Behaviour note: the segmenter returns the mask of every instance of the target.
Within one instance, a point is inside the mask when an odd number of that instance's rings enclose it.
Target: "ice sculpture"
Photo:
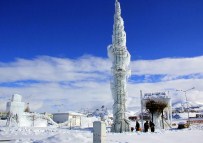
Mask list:
[[[127,119],[125,114],[126,110],[127,90],[126,88],[127,80],[130,75],[131,72],[129,68],[130,60],[130,55],[127,49],[126,44],[126,33],[124,30],[124,22],[121,16],[121,12],[120,3],[116,0],[115,4],[115,8],[114,23],[113,27],[112,44],[108,46],[108,55],[112,62],[112,69],[111,90],[114,101],[113,108],[113,118],[114,122],[112,126],[112,132],[118,132],[116,133],[123,132],[128,132],[129,130],[129,123]]]
[[[12,97],[11,101],[7,102],[7,107],[6,111],[10,113],[11,114],[15,114],[13,115],[19,114],[17,115],[21,114],[20,115],[24,113],[25,105],[25,103],[20,100],[22,100],[22,96],[18,94],[14,94]]]

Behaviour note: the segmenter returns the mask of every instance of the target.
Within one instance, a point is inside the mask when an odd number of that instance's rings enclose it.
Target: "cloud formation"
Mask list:
[[[45,56],[41,56],[34,59],[17,59],[13,62],[7,63],[0,62],[0,110],[5,110],[5,103],[14,93],[18,93],[22,95],[25,102],[29,102],[32,110],[43,112],[47,111],[51,112],[55,112],[59,110],[63,111],[74,110],[78,110],[81,108],[99,108],[98,106],[104,105],[111,109],[113,103],[111,95],[109,79],[110,81],[110,73],[111,63],[108,59],[99,57],[89,56],[83,56],[76,59],[60,58]],[[201,96],[203,92],[203,66],[201,66],[203,60],[203,56],[198,57],[188,58],[168,58],[153,60],[140,60],[131,62],[132,77],[129,79],[128,90],[128,105],[129,109],[134,109],[140,106],[139,95],[140,89],[144,92],[171,91],[174,102],[178,100],[184,100],[182,93],[175,93],[170,89],[187,89],[195,86],[195,90],[188,92],[190,94],[188,98],[193,101],[196,100],[203,103],[203,97]]]
[[[149,75],[147,76],[156,75],[163,75],[162,81],[163,80],[170,80],[183,77],[184,78],[188,77],[189,78],[202,78],[203,76],[203,68],[201,65],[201,64],[203,60],[203,56],[199,56],[201,57],[185,58],[168,58],[153,60],[146,60],[132,61],[131,65],[132,69],[132,73],[135,75]]]

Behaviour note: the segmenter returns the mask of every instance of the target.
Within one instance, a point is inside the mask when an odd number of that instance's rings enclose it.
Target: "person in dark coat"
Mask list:
[[[149,122],[147,120],[144,124],[144,132],[148,132],[149,126]]]
[[[150,126],[151,132],[154,132],[155,130],[155,125],[151,120],[149,124]]]
[[[140,125],[138,121],[136,121],[136,127],[135,125],[136,131],[139,131],[140,127]]]
[[[131,127],[131,132],[135,131],[134,130],[134,127]]]

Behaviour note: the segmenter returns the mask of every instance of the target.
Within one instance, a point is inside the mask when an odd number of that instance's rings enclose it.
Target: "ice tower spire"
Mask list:
[[[115,2],[115,6],[114,23],[113,27],[112,44],[108,46],[108,55],[112,62],[112,67],[111,90],[114,101],[113,108],[113,120],[114,122],[112,126],[112,132],[125,132],[129,131],[129,123],[125,114],[126,112],[127,88],[126,90],[127,80],[130,74],[130,71],[128,67],[130,62],[130,55],[128,51],[127,52],[126,41],[126,33],[124,29],[124,22],[121,16],[121,10],[120,3],[116,0]]]
[[[115,14],[116,14],[120,15],[121,13],[120,2],[119,4],[118,0],[116,0],[115,7]]]
[[[116,0],[115,5],[114,23],[113,28],[112,42],[114,45],[114,46],[122,48],[125,48],[126,46],[126,32],[124,30],[124,22],[122,17],[121,16],[121,10],[120,3]]]

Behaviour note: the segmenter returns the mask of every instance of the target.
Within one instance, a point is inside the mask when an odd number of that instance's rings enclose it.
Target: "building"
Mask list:
[[[5,112],[0,112],[0,120],[4,120],[7,119],[7,113]]]
[[[113,119],[112,132],[126,132],[130,131],[130,126],[129,121],[126,116],[126,109],[127,91],[126,87],[127,83],[127,79],[130,75],[131,70],[130,72],[129,66],[130,62],[130,55],[127,49],[126,44],[126,33],[124,29],[124,22],[121,16],[121,12],[120,3],[116,0],[115,5],[114,23],[113,27],[112,44],[108,46],[108,55],[112,62],[112,66],[111,89],[112,95],[114,100],[113,109]]]
[[[146,111],[147,110],[146,107],[146,102],[150,100],[152,100],[156,102],[163,102],[167,104],[166,108],[163,111],[163,112],[164,117],[163,115],[164,126],[161,121],[162,120],[161,113],[155,113],[154,116],[154,121],[155,125],[157,128],[161,128],[165,126],[169,126],[170,127],[172,123],[172,108],[171,97],[167,94],[164,92],[157,92],[155,93],[145,93],[141,100],[142,100],[141,103],[142,108]]]
[[[81,126],[82,118],[83,116],[84,118],[84,115],[79,113],[73,112],[68,112],[66,113],[54,113],[53,116],[53,121],[57,123],[61,123],[68,122],[67,125],[69,126],[73,126],[71,127],[76,126]]]

